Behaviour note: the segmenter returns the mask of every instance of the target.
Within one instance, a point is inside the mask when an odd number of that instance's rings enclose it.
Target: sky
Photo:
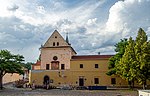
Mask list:
[[[69,41],[78,54],[79,55],[97,55],[99,51],[103,55],[110,55],[115,54],[114,47],[115,44],[120,41],[120,39],[132,37],[135,38],[140,27],[144,29],[149,38],[150,36],[150,0],[1,0],[0,7],[0,50],[5,49],[9,50],[14,54],[19,54],[25,57],[26,62],[36,62],[39,56],[40,52],[39,47],[45,43],[54,30],[58,30],[65,39],[67,32],[69,35]]]

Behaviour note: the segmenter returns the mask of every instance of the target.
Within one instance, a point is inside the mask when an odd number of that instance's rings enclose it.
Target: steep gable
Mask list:
[[[53,47],[66,46],[70,46],[59,33],[57,30],[55,30],[46,42],[43,47]]]

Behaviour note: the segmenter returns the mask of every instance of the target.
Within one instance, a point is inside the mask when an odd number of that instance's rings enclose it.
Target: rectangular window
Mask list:
[[[99,78],[94,78],[94,84],[99,84]]]
[[[46,70],[49,70],[49,64],[46,64]]]
[[[111,78],[111,84],[116,84],[116,78]]]
[[[65,68],[65,64],[61,64],[61,70],[64,70]]]
[[[83,64],[80,64],[80,68],[83,68]]]
[[[99,67],[98,64],[95,64],[95,68],[98,68]]]
[[[59,70],[59,61],[52,61],[51,64],[51,70]]]

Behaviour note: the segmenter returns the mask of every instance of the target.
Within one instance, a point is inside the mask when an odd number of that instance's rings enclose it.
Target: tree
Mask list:
[[[24,68],[26,68],[28,71],[28,73],[30,69],[31,71],[31,65],[35,64],[31,62],[26,62],[28,63],[23,64]]]
[[[120,39],[122,40],[115,45],[116,49],[114,50],[118,53],[117,54],[110,58],[109,61],[109,67],[108,65],[109,70],[106,74],[110,76],[114,74],[115,76],[116,74],[116,66],[115,68],[116,64],[118,64],[123,55],[125,51],[125,49],[128,44],[128,42],[126,38],[122,39]]]
[[[137,63],[137,68],[136,66],[137,70],[137,76],[136,76],[139,83],[142,84],[143,84],[143,89],[144,89],[146,88],[147,80],[150,79],[150,41],[147,41],[147,36],[143,29],[141,27],[138,32],[138,35],[137,35],[135,43],[136,43],[135,48],[135,52]]]
[[[130,86],[131,89],[131,83],[132,85],[132,89],[134,86],[134,81],[136,77],[136,71],[135,67],[136,69],[136,63],[138,63],[134,61],[136,61],[134,49],[135,43],[133,39],[132,41],[132,37],[130,37],[128,43],[128,44],[125,49],[125,51],[122,58],[120,59],[119,63],[116,64],[116,72],[119,76],[128,81],[128,83]]]
[[[11,74],[16,73],[23,74],[24,72],[21,64],[24,60],[24,57],[21,55],[15,55],[10,53],[10,51],[6,50],[0,50],[0,89],[4,88],[3,87],[2,80],[3,76],[7,73],[13,73]]]
[[[116,49],[117,54],[111,58],[110,57],[109,63],[109,67],[107,68],[112,69],[106,74],[110,75],[115,74],[120,76],[121,78],[126,79],[126,80],[134,85],[134,81],[136,80],[140,83],[138,84],[143,84],[143,89],[145,89],[146,88],[147,80],[150,80],[150,40],[149,42],[147,38],[148,38],[146,34],[142,28],[140,28],[137,35],[136,40],[132,40],[132,37],[129,38],[127,45],[125,42],[126,46],[122,45],[125,43],[120,42],[117,44]]]

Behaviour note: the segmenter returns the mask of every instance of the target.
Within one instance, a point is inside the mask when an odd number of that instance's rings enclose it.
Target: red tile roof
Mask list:
[[[41,61],[38,61],[34,64],[37,65],[41,65]]]
[[[115,55],[78,55],[76,56],[72,56],[72,60],[82,60],[80,59],[88,60],[91,59],[89,60],[94,59],[108,59],[113,56]]]
[[[38,66],[42,65],[41,64],[41,61],[37,61],[36,63],[32,65],[32,70],[36,69],[33,67]]]

